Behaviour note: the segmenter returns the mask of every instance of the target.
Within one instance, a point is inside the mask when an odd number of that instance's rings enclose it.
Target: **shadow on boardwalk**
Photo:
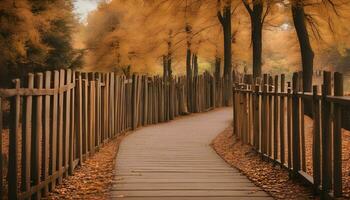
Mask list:
[[[252,183],[244,176],[240,174],[237,170],[232,168],[219,157],[210,146],[210,143],[215,136],[226,128],[232,118],[232,108],[225,108],[202,114],[198,114],[155,126],[146,127],[136,131],[122,142],[117,159],[116,170],[117,176],[114,181],[114,185],[111,194],[111,198],[144,199],[238,199],[271,199],[271,197]]]

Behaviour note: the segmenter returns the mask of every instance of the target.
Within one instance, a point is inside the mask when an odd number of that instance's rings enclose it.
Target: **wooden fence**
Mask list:
[[[68,70],[57,71],[33,74],[29,74],[27,80],[14,80],[14,89],[0,89],[0,153],[0,186],[2,199],[39,199],[54,189],[56,185],[62,183],[63,178],[73,174],[74,169],[110,140],[129,130],[133,130],[139,127],[171,120],[180,115],[188,114],[189,112],[203,112],[222,105],[222,80],[217,80],[208,73],[190,78],[191,84],[187,83],[187,77],[172,77],[168,81],[158,76],[151,77],[142,75],[133,75],[130,79],[111,73],[87,73]],[[6,102],[10,102],[8,120],[10,128],[5,128],[3,112],[6,108],[1,107]],[[192,98],[187,98],[190,93]]]
[[[350,120],[346,116],[341,114],[350,106],[350,97],[343,97],[343,76],[339,73],[324,72],[323,77],[322,90],[318,85],[313,86],[313,92],[302,92],[301,85],[302,73],[294,73],[291,82],[286,82],[286,76],[282,75],[273,77],[265,74],[262,80],[253,81],[250,75],[242,76],[236,83],[233,90],[234,108],[234,133],[241,139],[243,143],[249,144],[266,159],[271,160],[275,163],[290,170],[291,176],[302,178],[313,185],[316,192],[321,192],[321,195],[338,197],[342,195],[343,174],[342,171],[342,128],[349,124]],[[312,107],[311,130],[309,135],[305,130],[305,119],[304,110],[306,106]],[[308,142],[310,145],[310,150],[308,150]]]

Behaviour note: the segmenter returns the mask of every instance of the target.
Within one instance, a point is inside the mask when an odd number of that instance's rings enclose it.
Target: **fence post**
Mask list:
[[[254,145],[256,149],[256,151],[259,151],[260,147],[259,142],[260,129],[259,116],[260,112],[259,111],[260,108],[259,103],[259,94],[260,88],[258,83],[256,82],[258,81],[254,81],[255,84],[253,100],[254,114],[253,114],[254,116],[253,121],[254,119],[253,131],[254,131],[253,135],[254,139]]]
[[[77,72],[77,80],[75,80],[76,86],[76,98],[75,105],[77,109],[76,116],[75,114],[76,120],[76,129],[77,143],[77,147],[79,163],[80,167],[82,165],[82,161],[83,143],[83,120],[82,113],[83,105],[82,86],[82,77],[81,72]]]
[[[327,102],[327,95],[331,95],[331,73],[325,71],[324,74],[322,97],[322,105],[323,109],[322,118],[322,169],[322,194],[326,196],[331,188],[332,182],[332,171],[331,167],[332,163],[331,146],[331,111],[331,106],[329,102]]]
[[[283,74],[281,75],[280,86],[280,90],[281,94],[280,99],[280,153],[281,165],[283,166],[285,163],[285,118],[285,99],[283,95],[284,95],[285,91],[285,75]]]
[[[273,108],[272,104],[273,102],[273,93],[272,95],[273,89],[273,83],[274,85],[273,77],[269,75],[268,84],[268,93],[269,91],[268,98],[268,118],[268,143],[268,156],[272,157],[273,145]]]
[[[20,97],[21,96],[17,95],[13,97],[11,97],[10,110],[10,119],[11,125],[10,123],[9,144],[9,154],[8,173],[8,177],[10,177],[8,181],[8,199],[15,200],[19,197],[17,195],[18,187],[17,171],[18,165],[17,159],[18,151],[18,138],[20,123]],[[19,78],[14,80],[14,85],[16,89],[20,89],[20,82]]]
[[[4,149],[0,148],[0,179],[0,197],[2,197],[4,192],[3,189],[3,176],[4,178],[3,170],[4,166],[3,165],[3,150]],[[0,95],[0,147],[2,147],[3,143],[3,138],[2,140],[3,134],[3,117],[2,108],[2,99]],[[29,186],[30,188],[30,185]]]
[[[299,133],[300,129],[299,124],[299,115],[300,117],[299,102],[298,92],[299,84],[298,74],[297,72],[293,74],[293,86],[292,107],[292,132],[293,130],[292,139],[292,145],[293,157],[292,161],[293,165],[293,176],[297,175],[297,174],[300,169],[300,137]]]
[[[268,100],[267,102],[268,80],[268,76],[269,75],[265,74],[263,76],[263,84],[262,103],[262,114],[261,118],[262,134],[261,138],[262,142],[262,152],[263,154],[267,154],[267,143],[268,125],[268,119],[267,121],[268,115],[267,111],[268,112],[267,106]]]
[[[58,127],[58,118],[59,120],[58,113],[58,106],[59,102],[58,93],[55,93],[53,97],[52,114],[52,119],[53,125],[52,123],[51,138],[51,168],[50,175],[53,175],[57,170],[57,147]],[[59,76],[59,71],[54,71],[54,77],[53,75],[54,80],[53,84],[53,88],[59,88],[60,77]],[[55,187],[56,183],[56,179],[52,181],[50,189],[51,189],[51,192]]]
[[[24,101],[23,104],[22,128],[22,170],[21,177],[22,191],[29,191],[31,186],[30,172],[31,168],[31,146],[32,124],[32,115],[33,97],[31,96],[27,96]],[[31,72],[29,75],[28,73],[28,83],[27,87],[30,89],[34,89],[34,76]]]
[[[42,145],[41,141],[43,134],[43,127],[42,118],[43,120],[42,111],[42,104],[43,106],[42,96],[38,96],[35,98],[36,102],[34,112],[34,116],[35,123],[33,123],[33,126],[34,134],[32,134],[32,159],[33,157],[32,164],[32,168],[33,184],[35,185],[39,185],[41,181],[41,171],[42,167],[41,165],[42,161],[40,157],[42,150]],[[43,88],[43,74],[41,73],[37,73],[39,74],[36,74],[35,82],[36,88],[41,89]],[[39,190],[35,195],[35,199],[40,199],[41,195],[41,193]]]
[[[275,91],[274,98],[274,137],[273,135],[274,143],[274,161],[276,162],[278,158],[278,124],[278,105],[278,83],[279,79],[277,75],[275,76],[274,93]]]
[[[70,102],[71,108],[71,114],[70,112],[71,122],[69,136],[69,175],[73,175],[74,167],[74,156],[75,158],[74,151],[75,150],[74,147],[76,138],[75,137],[76,132],[75,123],[77,123],[75,120],[75,115],[77,112],[75,109],[75,94],[76,90],[75,79],[75,71],[72,71],[72,77],[71,84],[75,84],[72,86],[71,93],[71,104]]]
[[[333,143],[334,141],[333,150],[333,162],[334,172],[333,176],[334,188],[334,196],[339,198],[342,194],[342,109],[341,105],[335,103],[334,106],[333,137]],[[336,72],[335,74],[334,72],[334,96],[342,96],[344,95],[343,86],[343,75],[340,73]]]
[[[50,138],[49,140],[50,132],[50,97],[51,96],[47,95],[45,97],[45,106],[44,125],[44,129],[43,140],[44,146],[43,156],[43,180],[45,180],[48,178],[49,174],[49,152]],[[51,73],[50,71],[46,71],[45,74],[45,89],[50,89],[51,87]],[[46,196],[48,192],[48,184],[46,184],[46,186],[44,188],[43,195]]]
[[[291,82],[288,82],[288,86],[287,93],[288,94],[287,99],[287,137],[288,155],[288,168],[291,169],[292,167],[292,143],[291,139],[292,131],[292,97]]]
[[[136,95],[137,91],[137,78],[135,74],[133,74],[132,79],[132,98],[131,96],[132,100],[132,130],[135,130],[137,125],[137,122],[136,117],[137,119],[136,112],[137,114],[136,107],[137,99]]]
[[[69,162],[69,149],[70,139],[70,135],[71,111],[72,113],[71,106],[71,92],[72,91],[68,90],[66,92],[66,102],[65,106],[66,110],[65,115],[65,123],[64,142],[64,163],[63,163],[65,168],[66,168],[65,172],[65,176],[68,176]],[[72,74],[72,72],[69,68],[66,72],[66,85],[67,85],[71,84]]]
[[[313,170],[314,188],[315,194],[318,190],[318,188],[321,182],[321,176],[320,178],[321,168],[320,164],[321,166],[320,158],[321,154],[320,143],[320,129],[321,131],[320,124],[320,103],[318,97],[318,88],[316,84],[314,87],[313,85]]]

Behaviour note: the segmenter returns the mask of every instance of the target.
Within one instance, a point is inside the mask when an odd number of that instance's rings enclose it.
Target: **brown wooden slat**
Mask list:
[[[325,100],[326,96],[331,94],[331,73],[325,71],[324,74],[323,86],[322,93],[323,97],[322,104],[322,140],[321,138],[322,144],[322,189],[324,194],[328,193],[332,187],[332,171],[331,164],[332,166],[331,139],[331,107],[330,103]]]
[[[3,155],[3,123],[3,112],[2,103],[3,101],[1,97],[0,98],[0,155]],[[3,169],[5,168],[4,163],[3,156],[0,156],[0,195],[2,198],[4,191],[3,185],[4,185],[3,181],[4,173]]]
[[[281,95],[280,100],[280,127],[279,131],[280,135],[280,158],[282,165],[285,164],[285,122],[286,118],[285,105],[285,97],[282,97]],[[285,75],[283,74],[281,75],[280,86],[280,92],[284,93],[285,91]]]
[[[33,124],[32,145],[32,158],[31,165],[32,163],[31,172],[32,180],[34,185],[36,185],[40,184],[41,180],[41,170],[42,168],[41,163],[43,162],[42,155],[42,147],[41,143],[43,138],[43,100],[42,96],[37,96],[35,100],[35,108],[33,109],[34,113],[34,118],[35,122]],[[35,77],[35,87],[39,88],[39,89],[43,88],[43,75],[42,73],[38,73]],[[41,195],[41,192],[37,192],[35,196],[36,199],[40,199]]]
[[[292,148],[292,152],[293,160],[292,158],[293,168],[293,173],[296,175],[300,169],[300,120],[299,100],[298,97],[294,95],[292,101]],[[298,91],[299,83],[298,74],[297,72],[293,74],[293,93],[299,92]]]
[[[58,132],[59,122],[58,121],[59,117],[57,117],[59,112],[58,109],[59,98],[57,94],[56,93],[53,97],[52,112],[52,126],[50,139],[50,145],[51,149],[50,154],[51,152],[50,158],[51,156],[50,171],[50,175],[52,175],[56,172],[58,164],[57,159],[57,152],[58,136]],[[54,71],[54,80],[53,87],[58,89],[60,81],[60,76],[59,71]],[[52,181],[50,189],[51,189],[51,191],[55,188],[56,182],[57,181]]]
[[[75,108],[75,97],[76,87],[71,90],[71,95],[70,107],[71,105],[70,112],[70,119],[71,119],[69,135],[69,140],[68,163],[68,173],[69,175],[73,175],[74,166],[75,154],[75,147],[76,149],[75,143],[76,137],[75,116],[77,112],[77,111]],[[71,82],[75,84],[75,73],[73,70],[72,74],[72,78]]]
[[[42,141],[43,143],[43,152],[42,159],[43,157],[42,168],[43,180],[46,180],[49,175],[49,166],[50,138],[51,125],[50,120],[50,111],[51,97],[48,95],[45,96],[44,117],[44,132]],[[51,87],[51,72],[46,70],[45,75],[45,89],[50,89]],[[48,188],[48,184],[45,188],[44,186],[43,195],[46,196],[49,192]]]
[[[18,137],[20,130],[20,96],[18,95],[13,97],[12,97],[10,101],[10,121],[9,146],[9,154],[8,173],[8,177],[12,177],[8,179],[8,198],[12,200],[16,200],[18,197],[17,193],[18,191],[18,181],[17,174],[18,164],[17,160],[18,150]],[[20,80],[15,78],[14,83],[14,87],[19,89],[20,85]]]
[[[81,166],[83,161],[83,146],[84,148],[83,141],[83,133],[87,133],[85,132],[83,132],[83,120],[84,122],[83,113],[83,89],[82,74],[79,72],[77,72],[77,80],[75,80],[76,84],[76,97],[75,106],[77,110],[76,114],[75,112],[76,123],[76,127],[77,145],[77,153],[79,161],[79,165]],[[88,97],[86,95],[86,97],[84,99]]]
[[[333,132],[333,165],[334,171],[333,175],[334,191],[334,196],[337,197],[341,197],[342,195],[342,107],[339,105],[335,104],[334,107],[334,111]],[[343,75],[340,73],[335,72],[334,77],[334,95],[337,96],[343,96],[344,94],[343,83]]]
[[[27,96],[24,103],[23,104],[23,114],[24,112],[22,119],[22,170],[21,175],[22,175],[21,179],[22,191],[28,191],[30,190],[31,182],[30,176],[31,164],[31,148],[32,126],[32,113],[33,97],[31,96]],[[28,83],[27,87],[30,88],[34,88],[34,75],[30,73],[29,75],[28,73]]]
[[[59,94],[58,114],[58,127],[57,146],[57,157],[58,159],[57,164],[57,168],[59,172],[59,174],[62,174],[63,164],[63,153],[64,155],[63,148],[63,144],[64,124],[64,94],[62,93]],[[65,70],[60,70],[59,80],[59,87],[63,87],[65,83]],[[59,178],[58,176],[58,184],[61,184],[62,182],[62,178],[64,178],[60,176]]]
[[[320,145],[321,140],[320,131],[321,133],[320,110],[320,102],[316,97],[313,101],[313,147],[312,145],[313,153],[313,169],[314,189],[317,192],[321,183],[321,143]],[[315,96],[318,95],[318,88],[317,86],[313,86],[313,92]]]

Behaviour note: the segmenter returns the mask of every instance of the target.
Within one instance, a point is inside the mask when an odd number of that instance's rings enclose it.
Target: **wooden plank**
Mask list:
[[[59,96],[58,115],[58,137],[57,143],[58,149],[57,154],[58,160],[57,164],[57,168],[59,172],[59,174],[62,174],[63,170],[63,153],[64,155],[63,148],[63,144],[64,124],[64,94],[60,92]],[[59,83],[59,87],[61,87],[65,85],[65,70],[60,70],[60,75],[59,79],[60,79]],[[58,179],[58,184],[61,184],[62,182],[62,176],[59,176]]]
[[[133,80],[132,85],[132,103],[131,101],[132,107],[132,130],[135,130],[137,125],[137,85],[138,83],[137,78],[135,74],[133,74],[132,79]]]
[[[253,98],[254,113],[253,114],[253,130],[254,146],[257,151],[259,151],[260,147],[259,139],[260,135],[260,128],[259,117],[260,113],[259,98],[259,92],[260,88],[258,84],[255,84],[255,92]]]
[[[103,141],[101,138],[101,142],[105,143],[106,139],[110,138],[110,135],[111,133],[109,129],[109,123],[108,123],[110,119],[110,114],[109,116],[110,108],[109,100],[110,92],[110,76],[107,74],[105,74],[106,80],[105,92],[104,105],[105,116],[104,125],[104,134]]]
[[[320,134],[321,130],[320,113],[320,103],[319,99],[316,98],[318,94],[318,86],[313,86],[313,93],[314,97],[313,102],[313,142],[312,149],[313,155],[312,153],[313,163],[313,171],[314,187],[314,191],[317,192],[321,183],[321,147],[320,143],[321,139]]]
[[[114,118],[115,128],[114,126],[115,131],[115,135],[117,135],[121,132],[120,131],[119,127],[120,129],[119,123],[120,119],[119,114],[120,110],[119,105],[119,99],[120,95],[119,94],[120,80],[118,75],[113,75],[115,76],[114,79],[115,80],[114,85],[115,83],[114,90],[114,100],[115,106],[114,104],[115,110]]]
[[[83,161],[83,146],[84,148],[83,141],[83,120],[84,122],[83,113],[83,87],[82,76],[81,72],[77,72],[77,80],[75,80],[76,84],[76,97],[75,106],[77,109],[76,116],[75,114],[76,122],[76,133],[75,133],[77,137],[77,153],[79,161],[79,165],[81,166]],[[84,97],[87,98],[87,96]]]
[[[28,191],[30,190],[31,182],[30,176],[31,164],[31,148],[32,126],[32,112],[33,98],[32,96],[29,96],[25,97],[25,102],[23,103],[22,132],[22,166],[21,179],[22,191]],[[31,89],[34,88],[34,76],[31,72],[29,75],[28,73],[28,83],[27,87]]]
[[[89,113],[89,125],[90,123],[89,130],[89,136],[90,140],[89,141],[89,145],[90,153],[93,154],[95,153],[95,139],[96,135],[95,126],[96,121],[95,118],[95,107],[96,97],[95,92],[96,88],[95,81],[90,81],[90,101],[89,105],[90,109]]]
[[[299,100],[296,94],[298,93],[299,83],[298,74],[297,72],[293,74],[293,87],[292,108],[292,151],[293,157],[292,161],[293,165],[293,171],[294,175],[296,175],[300,169],[300,119]]]
[[[59,127],[58,121],[57,121],[59,117],[57,117],[59,112],[58,111],[58,105],[59,99],[57,94],[53,96],[52,113],[52,128],[50,132],[51,133],[50,138],[50,145],[51,149],[50,154],[51,152],[50,158],[51,156],[50,171],[50,175],[54,174],[58,168],[57,167],[57,149],[58,139],[57,141],[58,135],[58,125]],[[54,71],[54,81],[53,85],[54,89],[59,87],[60,79],[60,75],[59,71]],[[55,187],[56,183],[55,179],[51,184],[50,190],[52,191]]]
[[[279,127],[279,114],[278,110],[279,106],[278,91],[279,76],[275,76],[274,90],[275,94],[273,98],[274,98],[274,115],[273,119],[274,123],[273,128],[274,126],[273,134],[274,132],[273,139],[273,159],[276,161],[278,159],[278,155],[279,133],[278,135]],[[279,139],[282,140],[282,138]]]
[[[291,169],[292,169],[292,139],[291,141],[292,133],[292,99],[291,94],[292,96],[292,91],[290,87],[292,83],[288,82],[288,87],[287,91],[290,96],[287,97],[287,134],[288,158],[288,168]]]
[[[17,159],[18,153],[18,138],[20,130],[20,96],[13,96],[10,101],[10,121],[9,146],[9,154],[8,173],[8,177],[12,177],[8,179],[8,199],[14,200],[18,199],[18,193],[17,195],[18,187],[18,179],[17,175],[18,163]],[[20,80],[15,78],[14,82],[14,86],[16,89],[20,88]]]
[[[39,185],[41,181],[41,170],[42,168],[41,163],[43,162],[42,155],[42,147],[41,143],[43,138],[43,108],[42,110],[43,104],[43,97],[38,95],[35,99],[35,109],[33,109],[34,113],[34,118],[35,122],[33,124],[33,128],[34,132],[32,135],[32,168],[31,174],[32,176],[33,185]],[[35,79],[35,86],[40,89],[43,88],[43,74],[41,73],[37,73]],[[34,195],[36,199],[40,199],[41,195],[40,191]]]
[[[83,84],[83,94],[82,92],[83,98],[83,144],[84,154],[87,155],[88,155],[89,151],[89,122],[89,99],[89,84],[88,77],[87,73],[84,73],[83,76],[84,77]]]
[[[300,132],[300,139],[301,145],[300,143],[301,149],[300,157],[301,155],[301,167],[302,171],[306,172],[306,152],[305,135],[304,116],[304,104],[309,103],[307,106],[311,106],[311,101],[305,101],[304,98],[299,98],[299,104],[300,110],[299,114]],[[298,71],[299,83],[299,87],[298,91],[301,92],[311,92],[309,91],[303,91],[303,73],[301,70],[299,73]],[[312,109],[308,109],[310,113],[311,110]]]
[[[2,98],[0,96],[0,155],[3,155],[3,122],[3,110],[2,106],[3,102]],[[0,195],[2,198],[4,193],[4,189],[3,185],[4,185],[3,181],[4,173],[3,169],[7,167],[3,165],[5,164],[4,163],[3,156],[0,156]],[[27,180],[28,180],[31,178],[29,177]],[[30,171],[29,172],[30,174]]]
[[[116,102],[115,95],[115,75],[112,71],[112,73],[109,73],[110,79],[110,81],[109,104],[110,109],[109,110],[110,115],[109,120],[109,126],[110,124],[109,130],[110,138],[111,138],[116,135],[115,126],[116,128],[115,117],[116,112],[115,103]]]
[[[337,197],[341,197],[342,195],[342,106],[340,105],[334,104],[334,110],[333,131],[333,165],[334,171],[333,175],[334,191],[334,196]],[[343,76],[341,73],[335,72],[334,75],[334,96],[343,96],[344,94],[343,83]]]
[[[268,78],[267,74],[264,74],[263,79],[263,84],[262,103],[262,114],[261,118],[262,134],[261,136],[262,140],[262,153],[267,154],[267,143],[268,125],[268,119],[267,121],[268,113],[267,106],[268,102],[267,100],[267,96],[266,92],[268,91],[268,87],[267,84]]]
[[[252,200],[256,196],[270,197],[259,189],[244,176],[224,162],[210,148],[209,144],[212,138],[216,135],[218,130],[227,126],[227,122],[231,117],[229,108],[216,111],[203,115],[197,115],[190,118],[176,120],[161,126],[151,126],[147,128],[138,130],[136,134],[121,143],[117,158],[116,173],[118,176],[114,178],[113,194],[120,197],[129,198],[132,196],[141,196],[144,198],[159,196],[170,198],[174,196],[200,196],[205,199],[208,196],[214,196],[213,194],[224,196],[234,196],[235,194],[243,196],[250,196]],[[214,118],[217,120],[212,121],[210,125],[204,124],[209,120]],[[185,121],[192,126],[182,126]],[[182,149],[181,154],[175,149]],[[249,195],[251,192],[256,194]]]
[[[94,107],[94,111],[95,119],[94,117],[95,122],[94,127],[94,133],[95,135],[93,140],[97,143],[93,145],[95,146],[99,146],[101,138],[102,137],[103,138],[105,134],[106,111],[104,106],[105,106],[106,85],[107,85],[101,73],[97,73],[97,78],[95,84],[94,92],[95,92],[93,107]],[[102,87],[103,81],[105,85],[104,85],[103,89]],[[103,109],[103,113],[102,115],[102,111]]]
[[[46,95],[45,97],[44,118],[44,132],[42,141],[43,143],[43,152],[42,159],[43,157],[42,168],[43,180],[46,180],[49,175],[49,167],[50,139],[51,124],[50,121],[50,108],[51,100],[49,95]],[[51,72],[46,70],[45,75],[45,89],[50,89],[51,87]],[[43,196],[47,195],[49,191],[48,189],[48,185],[45,186],[43,192]]]
[[[331,132],[331,107],[330,103],[326,101],[326,97],[327,95],[331,95],[331,73],[326,71],[325,70],[323,79],[322,102],[322,140],[322,190],[323,194],[326,194],[331,190],[332,186],[332,156],[331,139],[332,141]]]
[[[148,97],[149,93],[148,89],[149,87],[148,82],[148,78],[146,75],[144,78],[144,89],[143,87],[144,91],[144,122],[143,124],[144,126],[148,124],[147,121],[148,123],[148,119],[149,105],[148,101],[149,99],[149,95]]]
[[[67,169],[69,165],[69,155],[70,133],[71,113],[71,92],[72,91],[68,90],[65,95],[65,116],[64,120],[65,120],[64,124],[63,147],[63,164]],[[70,84],[72,80],[72,72],[69,68],[67,71],[66,69],[66,84]],[[64,176],[68,176],[68,169],[64,174]]]
[[[75,157],[75,151],[76,145],[75,147],[76,133],[77,135],[75,124],[75,114],[78,113],[76,109],[75,108],[75,94],[77,86],[71,89],[71,96],[70,107],[71,105],[70,112],[70,117],[71,121],[69,135],[69,150],[68,163],[69,161],[68,167],[68,173],[69,175],[73,175],[73,171],[75,167],[74,163]],[[71,84],[72,83],[76,83],[75,76],[75,72],[73,71],[71,76],[72,76]]]
[[[273,97],[272,95],[268,95],[268,131],[268,154],[271,158],[272,157],[273,147],[273,126],[274,122],[273,115]],[[268,90],[271,94],[273,91],[273,77],[271,76],[269,76],[269,85]]]
[[[285,97],[281,96],[280,99],[280,108],[279,106],[280,112],[280,127],[279,131],[280,135],[280,156],[281,164],[284,165],[285,163],[285,122],[286,118],[285,105]],[[281,75],[280,86],[280,92],[283,93],[285,92],[285,75],[283,74]]]

